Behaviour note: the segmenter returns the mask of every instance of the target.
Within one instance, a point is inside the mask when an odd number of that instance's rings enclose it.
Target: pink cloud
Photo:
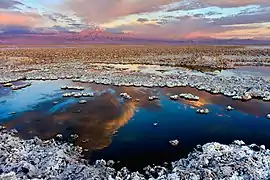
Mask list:
[[[77,16],[82,17],[84,20],[92,22],[96,22],[100,23],[112,20],[119,17],[126,16],[132,14],[155,11],[159,7],[163,5],[169,4],[173,1],[171,0],[117,0],[65,0],[65,5],[71,10],[75,12]]]
[[[262,38],[260,37],[265,36],[266,29],[265,27],[264,33],[261,29],[264,27],[256,27],[252,28],[248,26],[244,25],[240,26],[224,26],[221,24],[225,21],[222,19],[217,19],[213,22],[203,18],[197,18],[190,16],[181,17],[177,20],[170,21],[166,24],[159,25],[157,24],[138,24],[122,26],[118,27],[119,29],[124,30],[136,32],[137,37],[153,39],[175,40],[188,39],[194,39],[204,37],[222,38],[226,38],[235,37],[238,35],[240,35],[236,33],[238,32],[244,33],[242,37]],[[252,29],[257,30],[255,34],[251,34]],[[268,31],[269,33],[269,28]]]
[[[159,24],[147,24],[131,25],[119,27],[120,29],[133,31],[137,33],[137,35],[145,38],[149,38],[160,39],[160,38],[167,39],[179,39],[184,38],[193,32],[200,31],[218,32],[222,30],[224,28],[222,27],[213,25],[205,19],[198,18],[194,18],[190,16],[184,16],[179,19],[171,21],[165,24],[157,25]]]
[[[7,25],[22,26],[33,27],[37,25],[41,22],[42,17],[39,15],[34,13],[30,13],[12,12],[0,12],[0,25]]]

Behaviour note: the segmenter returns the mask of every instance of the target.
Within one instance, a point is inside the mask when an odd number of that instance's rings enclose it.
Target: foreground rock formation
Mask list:
[[[130,172],[126,167],[118,171],[111,167],[113,164],[112,160],[107,162],[103,160],[98,161],[93,165],[89,165],[86,161],[81,158],[82,149],[66,143],[62,143],[52,140],[43,141],[38,138],[27,140],[23,140],[15,136],[16,131],[8,131],[1,127],[0,138],[0,179],[8,179],[12,180],[23,179],[84,179],[135,180],[157,179],[162,180],[171,180],[184,179],[188,180],[211,179],[270,179],[270,150],[264,148],[266,146],[247,145],[242,141],[235,141],[233,144],[227,145],[216,143],[208,143],[202,146],[198,145],[194,151],[190,153],[186,159],[180,159],[179,161],[173,162],[171,167],[167,168],[159,166],[151,167],[149,166],[143,169],[143,174],[136,172]]]

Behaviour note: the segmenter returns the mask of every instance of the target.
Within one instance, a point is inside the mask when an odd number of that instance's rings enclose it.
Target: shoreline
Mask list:
[[[123,68],[111,66],[89,64],[78,62],[71,62],[69,63],[61,64],[39,65],[30,65],[22,66],[12,71],[9,69],[0,69],[0,84],[5,84],[15,82],[21,80],[40,80],[44,81],[48,80],[71,79],[75,82],[88,83],[93,83],[105,85],[141,87],[146,87],[150,88],[155,87],[166,87],[170,88],[177,87],[190,87],[205,91],[212,94],[220,94],[231,98],[237,100],[247,101],[253,99],[259,99],[265,101],[270,101],[270,78],[260,76],[248,75],[223,75],[215,72],[211,73],[207,72],[205,73],[182,68],[176,68],[168,66],[162,68],[171,68],[166,70],[158,70],[151,72],[143,72],[143,70],[132,70],[134,69],[127,70]]]
[[[100,45],[81,48],[59,48],[15,49],[0,51],[0,83],[7,83],[19,80],[45,80],[72,79],[77,82],[121,86],[148,87],[189,87],[215,94],[222,94],[233,98],[233,99],[246,101],[255,98],[270,101],[270,78],[258,76],[242,74],[241,76],[231,75],[221,75],[218,70],[223,69],[234,69],[237,65],[260,66],[270,67],[270,54],[268,49],[260,49],[243,47],[227,46],[168,46],[150,45],[141,47],[139,46],[122,46]],[[148,68],[148,72],[139,68],[140,65],[145,66],[158,66],[161,68]],[[120,66],[130,66],[130,68],[122,67]],[[198,70],[196,73],[193,69]]]
[[[183,179],[224,179],[228,178],[233,179],[269,179],[270,175],[270,150],[266,149],[264,145],[259,146],[254,144],[250,145],[246,145],[243,141],[236,140],[231,145],[225,145],[214,142],[203,145],[198,145],[187,157],[171,163],[172,167],[168,168],[160,166],[148,166],[141,170],[144,173],[135,172],[131,172],[124,166],[120,171],[113,168],[114,161],[109,161],[99,160],[93,165],[88,164],[86,160],[82,159],[82,148],[66,143],[60,142],[54,139],[48,140],[42,140],[36,137],[29,140],[24,140],[16,137],[17,130],[7,130],[1,126],[0,136],[1,150],[1,156],[0,160],[1,168],[0,179],[66,179],[95,179],[126,180]]]

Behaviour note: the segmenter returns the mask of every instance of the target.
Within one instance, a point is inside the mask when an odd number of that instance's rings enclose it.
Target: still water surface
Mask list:
[[[26,139],[38,136],[43,139],[49,139],[60,133],[67,139],[70,134],[78,134],[79,138],[75,143],[90,151],[85,153],[85,157],[92,161],[102,159],[120,161],[118,166],[126,166],[135,170],[149,164],[160,164],[176,160],[187,155],[198,144],[216,141],[223,143],[230,143],[234,140],[241,139],[248,143],[264,144],[270,149],[270,121],[265,117],[270,111],[270,103],[257,100],[253,100],[246,102],[236,101],[221,95],[214,95],[191,88],[151,88],[119,87],[77,83],[67,80],[60,80],[56,81],[32,81],[32,86],[17,91],[13,91],[0,85],[0,123],[10,128],[16,128],[19,132],[19,136]],[[96,96],[87,98],[63,98],[61,94],[68,92],[59,88],[64,85],[80,85],[86,88],[83,92],[94,92]],[[169,95],[179,94],[186,92],[192,93],[200,97],[200,101],[189,101],[185,100],[173,101],[169,99]],[[196,109],[200,107],[210,108],[210,113],[206,115],[197,114]],[[132,96],[134,100],[125,100],[119,97],[120,92],[126,92]],[[152,95],[159,95],[161,100],[153,101],[148,101],[148,97]],[[174,147],[169,144],[169,140],[179,139],[179,145]],[[86,99],[88,104],[78,104],[79,99]],[[236,109],[232,111],[226,110],[227,104],[232,106]],[[154,127],[154,123],[159,124]]]

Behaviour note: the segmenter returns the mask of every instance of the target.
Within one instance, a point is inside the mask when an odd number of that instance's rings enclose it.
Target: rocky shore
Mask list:
[[[37,138],[26,140],[16,137],[16,130],[7,131],[1,126],[0,139],[1,148],[0,153],[0,179],[10,180],[25,179],[82,179],[127,180],[156,180],[173,180],[182,179],[186,180],[213,179],[270,179],[270,150],[266,149],[264,145],[258,146],[254,144],[250,145],[246,145],[243,141],[238,140],[229,145],[225,145],[217,143],[208,143],[202,146],[198,145],[188,156],[187,158],[172,162],[171,166],[166,167],[158,166],[153,167],[149,166],[145,167],[141,172],[131,172],[125,167],[120,170],[115,170],[113,167],[114,161],[109,161],[99,160],[93,165],[88,164],[86,160],[83,160],[81,155],[82,149],[67,143],[59,142],[53,139],[44,141]]]

